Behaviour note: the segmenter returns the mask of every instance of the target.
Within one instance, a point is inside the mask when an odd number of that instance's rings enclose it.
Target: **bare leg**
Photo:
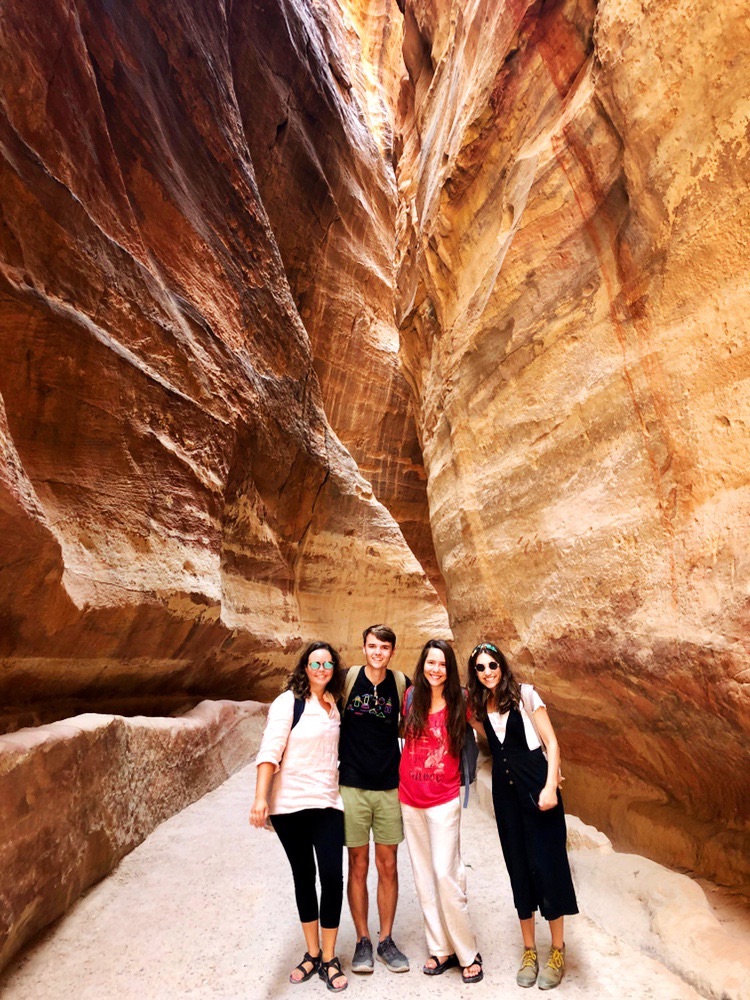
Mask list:
[[[367,885],[367,878],[369,863],[369,844],[348,849],[349,863],[347,890],[349,905],[358,941],[363,937],[369,938],[368,923],[368,915],[369,901]]]
[[[561,950],[564,944],[564,918],[562,916],[553,920],[549,921],[550,932],[551,936],[551,942],[554,947]]]
[[[535,948],[535,919],[533,916],[530,918],[519,920],[521,929],[524,946],[526,948]],[[549,926],[552,927],[552,922]]]
[[[338,932],[338,928],[321,928],[322,950],[322,961],[325,963],[336,957],[336,941]],[[333,974],[333,984],[335,992],[342,990],[346,987],[347,981],[345,974],[337,975],[335,967],[329,971]]]
[[[398,895],[397,845],[375,844],[375,857],[378,874],[378,883],[377,896],[380,925],[379,937],[381,941],[392,934]]]
[[[322,948],[322,956],[324,961],[330,961],[336,954],[336,944],[338,928],[321,928]]]
[[[306,949],[307,953],[315,958],[320,954],[320,950],[318,925],[318,921],[302,922],[301,925],[306,945]],[[304,972],[295,968],[290,975],[290,979],[297,982],[301,981],[305,974],[312,969],[312,964],[308,962],[303,963]],[[323,935],[325,940],[326,930],[324,930]]]

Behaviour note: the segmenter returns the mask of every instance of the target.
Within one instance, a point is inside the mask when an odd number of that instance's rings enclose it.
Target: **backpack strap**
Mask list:
[[[292,723],[290,731],[297,725],[304,711],[306,703],[305,699],[295,697],[294,702]]]
[[[399,712],[404,699],[404,694],[406,690],[406,676],[403,672],[396,670],[392,671],[396,683],[398,699]]]
[[[403,712],[404,716],[408,715],[409,711],[410,711],[413,699],[414,689],[413,685],[406,690],[404,703],[403,706],[404,710]]]
[[[342,705],[345,710],[350,696],[355,683],[363,667],[360,665],[358,666],[353,666],[348,669],[345,678],[342,699]]]

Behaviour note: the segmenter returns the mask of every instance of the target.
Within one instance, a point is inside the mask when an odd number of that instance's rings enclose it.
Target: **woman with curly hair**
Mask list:
[[[559,746],[544,703],[532,685],[519,685],[500,649],[491,642],[482,642],[473,649],[468,662],[468,687],[472,724],[484,731],[492,753],[492,793],[497,826],[521,928],[524,952],[517,976],[518,986],[550,989],[559,985],[565,970],[563,916],[578,912],[566,849],[566,824],[559,784]],[[539,972],[535,935],[535,912],[538,908],[550,925],[551,947],[546,966]]]
[[[250,812],[250,824],[263,827],[269,819],[283,846],[292,869],[298,912],[307,949],[304,957],[288,978],[293,985],[307,981],[317,972],[330,990],[342,992],[348,984],[335,951],[343,897],[343,853],[344,837],[343,806],[338,787],[338,751],[340,719],[336,701],[344,685],[339,655],[329,643],[317,641],[306,647],[288,681],[286,690],[271,704],[262,743],[256,760],[257,776],[255,799]],[[316,857],[321,886],[320,905],[316,893]]]
[[[422,970],[426,975],[437,976],[452,968],[461,966],[464,983],[476,983],[483,978],[482,961],[470,923],[466,892],[466,877],[460,851],[460,757],[466,734],[466,701],[460,684],[455,654],[451,646],[443,640],[432,639],[424,646],[416,668],[413,685],[404,696],[404,750],[401,758],[399,792],[405,833],[424,922],[426,940],[430,956]]]

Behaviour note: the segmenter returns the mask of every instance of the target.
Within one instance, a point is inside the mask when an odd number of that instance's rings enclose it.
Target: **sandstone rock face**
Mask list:
[[[381,0],[340,10],[337,6],[301,4],[287,0],[270,6],[247,2],[233,5],[229,27],[234,86],[259,189],[279,248],[294,299],[310,337],[327,417],[378,497],[397,520],[409,544],[441,595],[444,590],[430,534],[425,475],[408,390],[398,359],[399,338],[394,315],[396,189],[392,160],[395,97],[403,68],[401,52],[403,18],[392,0]]]
[[[748,884],[748,731],[750,727],[748,627],[750,564],[747,557],[750,359],[747,232],[750,219],[747,78],[738,61],[750,42],[746,5],[680,2],[644,6],[629,0],[447,3],[405,0],[405,51],[409,79],[401,95],[398,154],[401,353],[415,395],[436,550],[446,583],[451,624],[464,651],[485,635],[498,637],[523,675],[546,693],[575,777],[567,794],[594,823],[633,813],[626,829],[674,862]]]
[[[265,721],[264,707],[257,703],[205,702],[180,719],[118,718],[92,714],[0,737],[0,803],[3,819],[0,847],[0,969],[20,946],[41,928],[61,915],[87,888],[107,874],[162,821],[216,787],[253,756]]]
[[[313,350],[298,311],[259,190],[243,123],[243,81],[232,64],[247,38],[216,3],[53,3],[7,3],[0,12],[3,73],[0,262],[0,397],[0,534],[3,540],[0,696],[5,703],[64,696],[97,698],[183,691],[223,695],[270,694],[302,641],[325,635],[354,659],[361,628],[375,620],[393,621],[409,659],[429,632],[447,632],[445,611],[393,518],[380,503],[325,417]],[[408,506],[412,477],[416,493],[424,476],[417,462],[392,493]],[[409,452],[409,418],[394,408],[393,420]],[[249,25],[258,5],[238,4],[232,16]],[[335,82],[332,69],[318,51],[309,64]],[[385,217],[388,194],[365,176]],[[370,139],[368,170],[382,160]],[[395,396],[405,402],[402,380]]]
[[[748,884],[749,577],[748,286],[748,114],[740,62],[750,40],[745,4],[678,0],[645,6],[632,0],[305,0],[46,3],[7,0],[0,12],[3,91],[0,107],[0,520],[0,700],[172,697],[183,692],[267,696],[304,639],[325,634],[356,660],[361,627],[384,618],[402,632],[405,668],[426,635],[449,633],[440,591],[462,655],[482,636],[494,636],[546,696],[563,741],[568,800],[615,839],[733,884]]]

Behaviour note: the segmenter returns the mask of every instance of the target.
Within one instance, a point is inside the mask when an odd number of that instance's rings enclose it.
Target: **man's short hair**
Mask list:
[[[365,629],[363,633],[363,645],[366,644],[367,637],[370,633],[382,642],[389,642],[394,650],[396,646],[396,634],[391,628],[383,624],[376,624]]]

